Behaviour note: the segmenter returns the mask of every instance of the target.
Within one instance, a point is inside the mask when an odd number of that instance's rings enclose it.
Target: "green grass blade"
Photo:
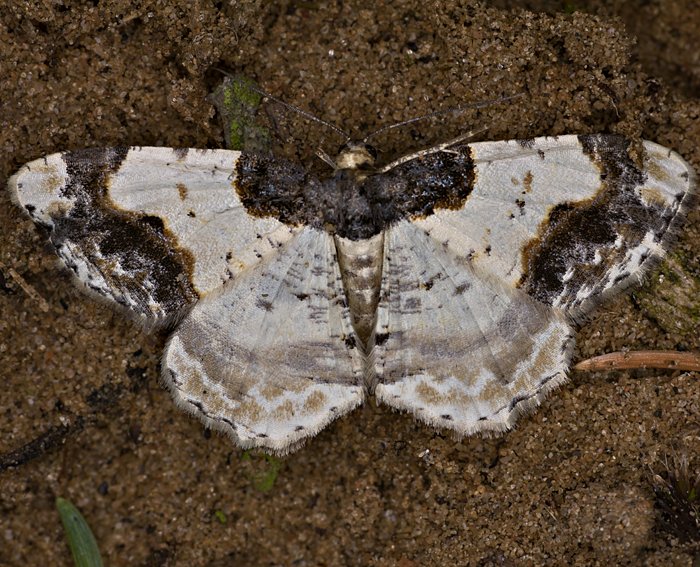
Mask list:
[[[56,506],[59,513],[74,560],[76,567],[103,567],[103,562],[95,538],[85,519],[74,505],[68,500],[58,497],[56,500]]]

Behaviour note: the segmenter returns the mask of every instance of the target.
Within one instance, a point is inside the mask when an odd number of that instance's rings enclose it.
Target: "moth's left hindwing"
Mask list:
[[[353,330],[333,240],[327,233],[307,227],[294,230],[292,238],[271,255],[198,303],[172,334],[163,359],[164,376],[179,406],[196,414],[208,424],[227,433],[242,447],[263,447],[280,452],[315,434],[332,420],[350,411],[364,400],[364,355]]]
[[[148,327],[156,327],[174,321],[193,303],[268,254],[289,238],[289,229],[273,218],[252,218],[241,204],[234,187],[234,171],[240,152],[221,150],[183,150],[153,147],[135,147],[85,150],[54,154],[26,164],[9,181],[10,196],[39,224],[46,228],[59,256],[87,288],[131,311]]]

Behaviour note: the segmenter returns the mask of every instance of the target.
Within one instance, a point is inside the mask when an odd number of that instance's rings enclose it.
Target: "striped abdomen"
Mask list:
[[[344,287],[350,310],[353,326],[358,337],[365,348],[374,328],[382,274],[384,235],[381,233],[373,237],[355,241],[336,236],[335,241]]]

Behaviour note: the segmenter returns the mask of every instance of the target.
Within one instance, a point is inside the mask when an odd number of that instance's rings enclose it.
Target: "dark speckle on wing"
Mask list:
[[[578,137],[584,152],[596,166],[600,173],[600,189],[591,199],[577,202],[563,202],[552,209],[548,217],[539,228],[538,235],[523,251],[523,264],[527,267],[519,285],[532,296],[550,305],[558,299],[561,305],[573,306],[583,301],[575,295],[584,286],[593,293],[597,286],[606,286],[605,275],[612,266],[621,263],[629,249],[638,245],[649,230],[659,235],[667,230],[673,216],[657,206],[643,203],[636,189],[646,181],[646,174],[637,166],[628,153],[629,141],[619,136],[593,135]],[[560,297],[566,288],[566,297]]]
[[[150,318],[165,318],[177,314],[188,304],[196,300],[198,296],[191,283],[194,262],[189,253],[179,248],[176,239],[166,228],[161,218],[118,209],[109,199],[108,191],[111,174],[117,171],[128,152],[127,148],[81,150],[63,154],[68,177],[62,194],[75,203],[69,215],[56,214],[53,218],[54,225],[51,241],[70,267],[78,269],[66,249],[78,249],[84,258],[105,281],[108,289],[99,288],[100,293],[111,294],[116,301],[124,303],[127,294],[129,308]],[[155,303],[160,311],[155,315],[151,308]]]

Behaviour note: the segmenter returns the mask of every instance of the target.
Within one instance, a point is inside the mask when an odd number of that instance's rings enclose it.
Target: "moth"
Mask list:
[[[686,214],[695,190],[693,170],[677,153],[649,141],[643,142],[643,156],[633,159],[628,139],[612,135],[568,135],[519,140],[466,143],[462,138],[379,166],[369,143],[348,141],[333,160],[327,177],[313,175],[300,166],[265,153],[148,147],[94,149],[57,153],[26,164],[9,181],[9,195],[47,233],[59,257],[85,288],[132,313],[148,330],[173,329],[163,355],[163,378],[177,403],[211,427],[227,432],[237,445],[285,453],[373,395],[379,403],[410,412],[428,424],[463,434],[505,431],[567,378],[577,322],[606,298],[636,283],[664,255]]]

